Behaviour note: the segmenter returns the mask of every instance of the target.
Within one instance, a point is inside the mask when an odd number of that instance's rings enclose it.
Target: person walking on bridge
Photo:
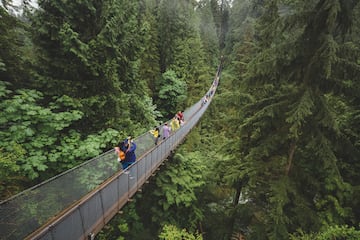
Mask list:
[[[170,122],[172,132],[174,132],[178,129],[180,128],[180,124],[178,119],[175,115],[172,120],[171,123]]]
[[[169,137],[170,136],[171,128],[167,125],[169,124],[165,123],[162,129],[163,137],[163,139],[165,139]]]
[[[159,127],[155,127],[152,131],[151,129],[150,132],[153,136],[155,145],[159,144],[158,143],[158,141],[160,137],[160,132]]]
[[[136,143],[131,140],[131,138],[126,138],[119,146],[120,150],[124,152],[125,154],[125,159],[121,161],[122,167],[124,171],[127,168],[136,161],[136,156],[135,152],[137,145],[136,147]]]

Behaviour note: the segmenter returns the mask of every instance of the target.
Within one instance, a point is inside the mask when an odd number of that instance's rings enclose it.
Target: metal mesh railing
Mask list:
[[[137,145],[136,153],[138,157],[137,162],[131,166],[130,170],[133,180],[129,179],[127,175],[121,173],[121,168],[113,149],[74,168],[20,193],[9,199],[0,203],[0,239],[22,239],[59,216],[66,210],[70,211],[72,205],[76,209],[65,216],[71,220],[54,226],[53,222],[41,235],[41,239],[80,239],[75,236],[82,236],[91,232],[95,226],[99,225],[97,221],[102,221],[101,225],[105,224],[105,218],[114,214],[107,214],[108,211],[114,211],[114,205],[118,210],[136,191],[170,153],[184,138],[201,117],[207,106],[202,106],[202,100],[199,101],[184,111],[186,124],[168,138],[154,148],[154,141],[150,133],[146,133],[134,139]],[[212,86],[207,93],[215,91],[220,72],[220,66]],[[117,178],[101,190],[98,186],[117,174]],[[93,193],[92,197],[86,202],[79,205],[79,201],[89,193]]]

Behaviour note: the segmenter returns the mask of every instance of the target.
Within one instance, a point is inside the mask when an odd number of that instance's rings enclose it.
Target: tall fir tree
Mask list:
[[[68,95],[78,100],[86,117],[81,120],[77,127],[84,133],[96,132],[109,127],[124,129],[124,126],[133,126],[133,129],[127,129],[129,134],[136,128],[143,125],[147,126],[154,121],[151,99],[147,95],[143,96],[146,91],[146,82],[139,80],[139,60],[141,49],[141,43],[139,34],[138,7],[137,2],[100,0],[98,1],[79,1],[66,4],[61,1],[39,1],[39,9],[32,18],[33,34],[33,39],[38,51],[38,58],[39,64],[35,84],[38,89],[47,93],[48,96],[59,95]]]
[[[187,105],[200,97],[200,93],[205,90],[203,89],[211,82],[210,65],[207,61],[203,46],[204,41],[205,43],[209,39],[201,39],[200,32],[200,22],[194,10],[196,3],[187,1],[160,1],[159,8],[159,14],[160,52],[160,69],[163,73],[168,70],[174,70],[178,79],[186,83],[188,90],[188,99],[177,106],[178,109],[184,109]]]
[[[340,125],[342,116],[341,102],[346,106],[349,102],[344,96],[348,89],[348,82],[356,83],[354,75],[345,75],[341,73],[358,72],[358,55],[354,57],[342,53],[353,48],[343,39],[347,39],[353,18],[352,11],[356,6],[357,2],[318,0],[320,1],[287,1],[285,6],[281,1],[267,1],[264,6],[265,10],[258,22],[256,57],[247,65],[247,71],[243,85],[246,92],[251,94],[250,101],[241,111],[244,115],[238,134],[242,140],[232,142],[238,150],[237,163],[233,168],[238,174],[240,180],[245,180],[243,190],[248,200],[241,208],[251,208],[253,213],[250,225],[249,239],[284,239],[298,228],[308,231],[316,231],[329,225],[354,223],[359,220],[354,216],[355,208],[353,201],[357,187],[348,177],[349,166],[345,164],[349,159],[359,157],[356,153],[346,156],[346,162],[341,156],[349,149],[355,149],[355,145],[348,141],[347,130]],[[344,146],[339,147],[340,141]]]
[[[18,18],[9,14],[6,10],[7,9],[0,6],[0,16],[1,20],[0,25],[0,30],[1,34],[0,39],[0,81],[5,81],[11,84],[10,88],[14,89],[28,86],[28,75],[30,71],[28,64],[31,57],[31,51],[27,51],[27,46],[28,38],[25,23],[21,22]],[[4,5],[7,6],[5,1]]]

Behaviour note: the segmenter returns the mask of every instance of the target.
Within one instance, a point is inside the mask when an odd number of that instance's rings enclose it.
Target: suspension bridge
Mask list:
[[[137,161],[128,168],[130,174],[125,174],[117,160],[117,156],[113,149],[106,152],[80,165],[16,195],[0,203],[0,240],[7,240],[32,239],[51,240],[94,239],[95,235],[111,220],[131,198],[141,188],[182,141],[201,118],[208,107],[216,90],[221,73],[221,64],[218,68],[211,86],[204,96],[209,96],[205,105],[202,99],[184,111],[185,124],[167,138],[154,147],[154,139],[149,132],[133,139],[137,145],[136,155],[138,156]]]

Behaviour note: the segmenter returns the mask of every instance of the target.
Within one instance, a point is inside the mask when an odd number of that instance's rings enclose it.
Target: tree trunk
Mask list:
[[[239,181],[239,182],[236,188],[236,192],[233,200],[233,206],[236,207],[238,205],[241,192],[242,188],[242,181]]]
[[[293,141],[290,146],[288,158],[288,163],[286,167],[285,172],[286,176],[288,176],[290,171],[294,155],[296,147],[296,143],[297,142]]]
[[[235,226],[235,222],[237,218],[236,213],[237,211],[235,210],[237,206],[239,203],[240,196],[243,184],[243,181],[239,180],[241,181],[238,181],[235,187],[236,187],[236,192],[233,201],[233,211],[232,216],[229,223],[229,227],[230,225],[231,227],[232,232],[236,231]]]

